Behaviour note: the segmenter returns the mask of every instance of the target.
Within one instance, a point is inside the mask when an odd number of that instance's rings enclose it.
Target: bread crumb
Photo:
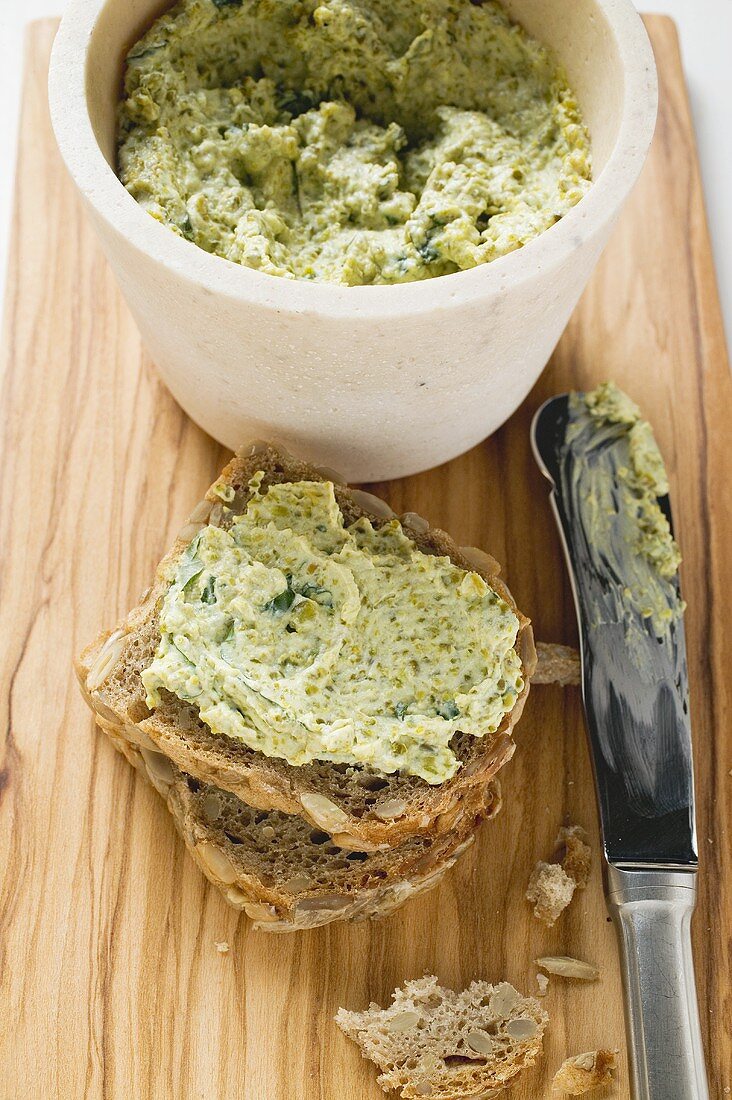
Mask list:
[[[560,915],[570,903],[577,884],[570,878],[559,864],[550,864],[540,861],[535,868],[529,881],[525,897],[534,904],[534,916],[548,927],[552,927]]]
[[[216,950],[221,954],[225,954],[229,952],[229,946],[228,942],[224,941],[215,942]]]
[[[586,841],[586,834],[580,826],[572,825],[560,828],[555,845],[555,852],[550,863],[539,861],[531,875],[525,897],[534,904],[534,916],[548,927],[552,927],[558,918],[570,903],[576,889],[584,889],[588,882],[591,863],[591,850]]]
[[[554,1077],[553,1090],[575,1096],[584,1094],[601,1086],[612,1082],[616,1064],[615,1052],[607,1050],[599,1050],[582,1054],[566,1059]]]
[[[553,862],[559,862],[565,871],[575,882],[578,889],[585,889],[589,880],[592,854],[585,831],[580,826],[570,825],[560,829],[556,841]]]
[[[538,642],[536,646],[537,656],[537,665],[531,678],[532,685],[539,684],[555,684],[559,686],[579,685],[581,678],[581,665],[578,651],[568,646],[559,644]]]
[[[543,996],[546,995],[549,982],[549,979],[547,975],[541,973],[537,973],[536,976],[537,985],[539,986],[539,996]]]
[[[403,1100],[456,1100],[474,1100],[498,1093],[541,1054],[543,1033],[549,1018],[536,999],[525,997],[508,983],[491,984],[476,980],[460,994],[439,985],[435,976],[408,981],[392,994],[392,1004],[384,1009],[374,1002],[363,1013],[340,1009],[334,1019],[343,1032],[358,1044],[364,1057],[374,1061],[381,1071],[378,1081],[384,1090],[398,1089]]]

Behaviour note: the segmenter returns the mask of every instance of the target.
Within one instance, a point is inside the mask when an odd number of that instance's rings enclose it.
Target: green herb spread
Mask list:
[[[421,553],[394,519],[376,530],[365,517],[346,528],[331,483],[305,482],[273,485],[261,492],[261,473],[250,482],[252,493],[245,514],[235,517],[229,529],[205,526],[179,562],[160,610],[161,640],[152,664],[142,673],[150,707],[159,705],[161,688],[197,705],[202,719],[215,733],[240,740],[253,749],[300,766],[316,759],[366,765],[383,773],[399,771],[438,784],[454,775],[460,765],[449,743],[458,730],[480,737],[496,730],[523,689],[521,661],[514,647],[519,627],[517,615],[478,574],[457,568],[448,558]]]
[[[571,401],[567,441],[575,457],[578,471],[575,488],[591,543],[603,557],[606,571],[625,578],[623,597],[644,619],[650,620],[658,636],[664,635],[669,623],[680,617],[684,609],[674,581],[682,557],[658,498],[668,494],[669,486],[663,460],[649,423],[644,420],[637,405],[611,382],[605,382],[592,392],[574,394]],[[607,460],[602,464],[595,456],[601,455]]]
[[[397,283],[434,277],[474,267],[520,247],[558,221],[586,192],[591,177],[589,140],[573,95],[549,52],[513,23],[494,0],[323,0],[183,0],[155,22],[127,56],[119,125],[119,174],[126,188],[151,215],[206,251],[272,275],[352,285]]]

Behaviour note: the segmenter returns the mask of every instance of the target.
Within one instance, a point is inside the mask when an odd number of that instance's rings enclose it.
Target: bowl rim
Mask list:
[[[507,290],[510,285],[527,281],[567,261],[579,244],[618,213],[637,178],[648,153],[655,128],[658,98],[658,80],[653,52],[645,27],[631,0],[593,0],[604,15],[616,43],[624,79],[621,120],[616,141],[603,168],[584,197],[556,223],[518,249],[474,268],[426,280],[384,285],[351,286],[294,279],[264,273],[207,252],[152,218],[124,187],[104,155],[95,136],[88,107],[87,60],[97,20],[110,0],[70,0],[54,40],[49,71],[49,104],[52,125],[63,160],[81,195],[103,221],[148,259],[169,269],[179,278],[217,296],[253,304],[287,314],[364,318],[424,313],[448,308],[457,300],[463,305]]]

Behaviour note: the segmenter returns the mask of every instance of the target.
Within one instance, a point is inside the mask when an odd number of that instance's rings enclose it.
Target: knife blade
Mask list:
[[[597,423],[588,416],[581,432],[571,433],[577,424],[568,393],[548,400],[537,413],[532,428],[532,444],[541,469],[552,484],[551,501],[562,537],[576,606],[582,662],[582,686],[599,800],[604,847],[608,861],[619,866],[693,866],[697,863],[686,650],[683,614],[674,615],[671,605],[667,620],[659,624],[652,616],[643,616],[635,602],[626,598],[628,578],[618,574],[620,569],[639,571],[630,545],[618,551],[593,539],[593,510],[602,505],[617,512],[608,526],[621,522],[617,469],[629,461],[627,424]],[[669,581],[669,603],[681,608],[678,574]],[[659,498],[659,505],[673,530],[669,497]],[[609,487],[601,502],[594,498],[598,480],[604,480]],[[644,576],[630,578],[636,587]],[[625,540],[621,529],[617,541]]]
[[[597,793],[604,850],[606,895],[619,940],[633,1100],[709,1100],[694,976],[690,926],[696,898],[697,854],[686,644],[672,521],[663,463],[647,424],[635,429],[633,417],[604,418],[591,415],[584,394],[562,394],[544,403],[532,420],[531,441],[538,464],[551,485],[550,499],[562,542],[576,609],[580,640],[583,700]],[[651,459],[645,492],[639,492],[637,456],[645,446]],[[653,541],[665,525],[666,538]]]

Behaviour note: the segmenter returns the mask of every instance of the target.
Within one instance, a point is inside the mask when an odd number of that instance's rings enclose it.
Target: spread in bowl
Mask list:
[[[388,284],[424,279],[474,267],[522,246],[561,218],[586,192],[591,176],[589,139],[572,92],[549,52],[509,19],[499,3],[460,0],[183,0],[155,22],[127,55],[123,98],[119,114],[119,175],[126,187],[151,215],[208,252],[273,275],[349,285]]]
[[[228,530],[208,525],[197,535],[177,566],[159,612],[161,639],[152,663],[141,673],[150,707],[158,706],[162,689],[196,704],[202,719],[214,733],[237,739],[251,748],[298,765],[320,760],[367,765],[383,773],[401,772],[437,785],[452,777],[460,765],[449,744],[457,730],[480,737],[496,731],[524,688],[521,660],[514,647],[520,623],[512,608],[476,573],[459,568],[449,558],[421,553],[395,519],[376,529],[364,516],[346,528],[331,482],[275,483],[262,493],[260,473],[250,483],[252,494],[245,513],[234,518]]]

